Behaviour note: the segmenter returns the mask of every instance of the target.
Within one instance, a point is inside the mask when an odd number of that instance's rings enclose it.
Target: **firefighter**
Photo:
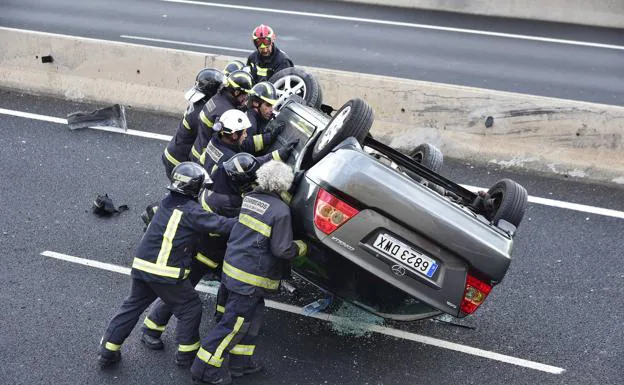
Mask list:
[[[278,290],[282,278],[290,273],[289,261],[298,256],[307,254],[307,245],[301,241],[293,241],[291,214],[288,205],[280,199],[280,193],[288,190],[293,181],[293,173],[290,167],[283,162],[270,161],[260,167],[257,173],[257,187],[244,197],[238,221],[231,232],[223,264],[223,272],[220,290],[222,296],[226,298],[224,312],[218,323],[202,341],[202,345],[191,367],[191,372],[194,384],[230,384],[232,376],[237,377],[258,372],[264,367],[253,358],[255,350],[255,340],[261,326],[265,296]],[[229,365],[224,365],[229,358]]]
[[[119,311],[110,322],[102,338],[98,360],[100,366],[107,367],[121,360],[121,346],[138,321],[140,316],[155,299],[159,298],[170,306],[178,321],[176,336],[178,347],[175,356],[175,363],[182,366],[189,364],[199,348],[199,328],[202,311],[202,302],[188,279],[192,259],[195,254],[199,235],[207,235],[211,233],[228,234],[237,220],[206,212],[196,200],[199,192],[203,185],[209,178],[201,166],[191,162],[184,162],[174,168],[171,182],[168,187],[170,193],[162,200],[137,249],[131,270],[132,282],[130,295],[121,306]]]
[[[192,160],[203,164],[203,160],[202,155],[213,134],[213,126],[220,116],[227,110],[243,108],[246,104],[247,94],[251,89],[253,85],[253,81],[250,74],[242,70],[232,71],[227,78],[226,83],[215,96],[206,102],[200,113],[200,123],[198,127],[198,135],[192,149]]]
[[[215,132],[202,155],[202,163],[211,176],[214,171],[224,162],[229,159],[235,154],[241,152],[254,152],[254,147],[253,142],[245,142],[247,135],[247,131],[251,126],[251,122],[245,113],[241,111],[233,109],[223,113],[214,127]],[[288,143],[281,148],[263,156],[257,157],[261,164],[263,164],[272,159],[279,160],[286,160],[291,154],[298,142],[294,141]]]
[[[267,147],[274,142],[284,129],[284,124],[277,121],[272,126],[272,130],[267,130],[267,125],[273,117],[273,107],[278,101],[279,97],[276,89],[273,84],[266,82],[260,82],[253,87],[249,93],[247,103],[247,116],[251,123],[251,127],[248,129],[247,136],[243,145],[247,149],[253,149],[254,154],[259,154]]]
[[[166,170],[167,176],[169,178],[174,167],[182,162],[190,160],[191,149],[197,137],[197,128],[199,124],[199,115],[206,102],[215,95],[225,82],[226,78],[223,73],[215,69],[209,68],[204,68],[197,74],[194,86],[185,93],[185,97],[189,104],[176,132],[164,151],[162,156],[162,160]]]
[[[226,217],[233,218],[238,216],[242,202],[242,195],[251,191],[252,185],[256,178],[256,171],[261,165],[253,155],[246,153],[238,153],[218,168],[214,175],[212,188],[201,191],[199,199],[202,206],[206,211],[215,213]],[[220,266],[224,255],[228,237],[212,233],[210,237],[201,237],[198,247],[197,253],[193,261],[189,278],[190,282],[194,286],[208,273],[212,272],[216,276],[220,276]],[[171,307],[158,298],[144,321],[143,332],[141,340],[148,348],[155,350],[164,349],[164,344],[160,338],[172,314]],[[216,310],[222,314],[222,306],[218,306]]]
[[[293,62],[285,52],[275,46],[276,35],[271,27],[266,25],[260,25],[253,30],[252,39],[256,49],[254,52],[249,55],[246,65],[249,67],[255,83],[263,81],[268,81],[272,75],[283,69],[295,66]]]
[[[224,68],[223,72],[227,77],[232,72],[238,70],[244,70],[245,66],[245,65],[242,61],[238,60],[233,60],[229,62],[228,62]]]

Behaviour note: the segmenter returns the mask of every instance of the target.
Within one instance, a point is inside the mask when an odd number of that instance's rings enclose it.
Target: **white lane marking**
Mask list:
[[[155,133],[140,131],[129,129],[124,129],[116,127],[100,126],[91,126],[87,128],[98,130],[129,135],[134,136],[143,137],[152,139],[156,139],[169,142],[172,138],[172,135],[166,135]],[[0,114],[8,115],[36,120],[68,125],[67,119],[31,113],[0,108]]]
[[[162,39],[145,37],[138,36],[124,35],[120,35],[121,38],[133,40],[145,41],[166,43],[196,47],[215,49],[233,51],[238,52],[242,52],[248,54],[252,52],[252,50],[220,46],[211,45],[195,43]]]
[[[624,219],[624,212],[581,204],[561,201],[545,198],[530,196],[528,198],[528,202],[549,206],[567,209],[594,214]],[[489,189],[466,185],[461,185],[465,188],[476,193],[479,191],[486,191]]]
[[[615,210],[556,200],[531,196],[529,196],[528,201],[533,203],[594,214],[624,219],[624,212]],[[110,127],[94,126],[88,128],[104,131],[130,135],[160,140],[169,142],[173,136],[128,129],[124,130],[120,128]],[[6,109],[0,108],[0,114],[8,115],[62,124],[67,124],[67,120],[60,118]],[[489,189],[466,185],[461,185],[465,188],[474,192],[482,191],[486,191]]]
[[[195,5],[224,8],[262,12],[312,17],[330,19],[385,25],[433,30],[497,37],[553,43],[619,50],[624,50],[624,46],[571,40],[550,38],[535,36],[495,32],[460,28],[447,27],[431,25],[391,21],[333,15],[305,12],[273,9],[238,5],[224,4],[186,0],[160,0],[166,2]]]
[[[356,323],[360,326],[362,326],[371,331],[376,333],[412,341],[476,356],[553,374],[562,374],[566,369],[553,366],[472,347],[435,338],[382,326],[364,323]],[[122,274],[130,275],[130,269],[125,267],[77,257],[46,250],[40,254],[44,256]],[[339,317],[324,313],[319,313],[308,316],[303,313],[303,309],[298,306],[267,300],[266,305],[267,307],[299,315],[318,319],[331,322],[337,322],[344,321],[345,317]],[[213,295],[216,295],[217,288],[201,283],[196,288],[198,291]]]

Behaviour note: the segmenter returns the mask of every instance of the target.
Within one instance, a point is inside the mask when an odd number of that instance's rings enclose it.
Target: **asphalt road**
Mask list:
[[[473,16],[447,13],[311,0],[274,0],[259,2],[248,0],[219,4],[204,2],[179,3],[174,0],[94,0],[77,2],[72,0],[3,0],[0,6],[0,26],[151,45],[241,57],[245,57],[253,48],[250,37],[253,28],[262,22],[273,26],[278,34],[278,46],[287,51],[298,65],[320,67],[500,90],[617,105],[624,105],[624,30]],[[485,33],[506,34],[515,36],[492,36]],[[552,40],[567,40],[563,44]]]
[[[475,315],[461,321],[465,328],[429,320],[411,323],[385,323],[399,338],[377,333],[358,334],[358,329],[269,308],[256,352],[268,370],[254,378],[237,379],[236,384],[488,384],[620,384],[624,366],[624,310],[621,299],[624,294],[624,267],[621,252],[624,247],[624,191],[622,186],[598,185],[568,178],[553,178],[516,172],[493,166],[478,166],[447,160],[442,173],[461,183],[487,187],[502,177],[511,177],[527,187],[529,195],[617,210],[619,218],[530,203],[517,236],[512,265],[504,281],[498,285]],[[0,179],[0,264],[0,326],[0,382],[8,384],[171,384],[190,383],[189,373],[174,366],[171,332],[165,333],[166,351],[150,352],[140,344],[136,330],[123,346],[123,361],[117,369],[100,371],[95,362],[98,343],[105,326],[129,291],[129,279],[126,275],[41,256],[45,250],[128,267],[143,228],[139,215],[144,206],[164,195],[166,181],[159,157],[166,143],[158,140],[86,129],[72,132],[65,125],[0,114]],[[75,111],[89,111],[95,107],[0,90],[0,108],[60,117]],[[131,129],[171,134],[178,123],[174,118],[130,110],[127,122]],[[107,192],[116,205],[129,204],[130,210],[110,219],[99,219],[89,211],[96,194]],[[560,375],[493,359],[494,353],[564,369]],[[459,351],[410,340],[415,334],[462,345]],[[465,346],[485,350],[485,356],[467,355]],[[205,315],[210,313],[213,299],[205,295]],[[280,301],[300,305],[302,300],[280,297]],[[211,317],[205,317],[202,334],[212,325]],[[373,317],[359,316],[360,321],[377,322]],[[342,306],[337,313],[346,314]]]

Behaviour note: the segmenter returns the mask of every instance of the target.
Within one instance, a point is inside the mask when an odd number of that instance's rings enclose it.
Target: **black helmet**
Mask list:
[[[202,99],[213,97],[226,82],[226,76],[219,70],[211,68],[204,68],[197,75],[194,87],[185,93],[185,97],[189,102],[194,103]]]
[[[273,84],[265,81],[257,83],[249,92],[249,96],[247,106],[250,109],[253,105],[253,101],[264,101],[274,106],[278,101],[279,98],[277,90]]]
[[[230,159],[223,163],[223,166],[225,171],[233,185],[242,192],[249,191],[256,179],[256,172],[260,166],[260,164],[256,157],[248,153],[241,152],[234,155]]]
[[[223,73],[227,76],[231,73],[237,70],[242,70],[245,66],[245,65],[242,61],[238,60],[231,60],[224,68]]]
[[[195,198],[197,197],[204,184],[211,181],[211,180],[204,168],[198,164],[191,162],[182,162],[173,169],[171,176],[172,183],[167,188],[171,191]]]
[[[241,89],[247,93],[250,91],[253,86],[253,79],[251,75],[247,72],[240,70],[236,70],[229,74],[227,78],[226,88],[227,87],[233,90]]]

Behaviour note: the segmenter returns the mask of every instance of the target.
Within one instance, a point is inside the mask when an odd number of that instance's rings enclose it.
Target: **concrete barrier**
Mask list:
[[[341,0],[339,1],[432,10],[463,13],[488,16],[549,21],[567,23],[590,25],[602,27],[624,28],[624,1],[620,0],[506,0],[502,1],[482,0],[354,0]]]
[[[402,149],[427,141],[439,146],[446,156],[474,161],[489,162],[606,181],[624,183],[624,107],[618,107],[432,83],[314,68],[307,68],[320,79],[326,103],[338,107],[351,98],[362,97],[373,106],[376,116],[373,133],[392,145]],[[196,72],[205,66],[221,68],[232,58],[206,54],[0,28],[0,86],[35,93],[58,96],[73,100],[123,104],[137,108],[157,111],[180,116],[185,107],[183,91],[193,84]],[[42,63],[42,56],[51,56],[53,63]],[[494,122],[487,128],[485,122],[491,116]]]

